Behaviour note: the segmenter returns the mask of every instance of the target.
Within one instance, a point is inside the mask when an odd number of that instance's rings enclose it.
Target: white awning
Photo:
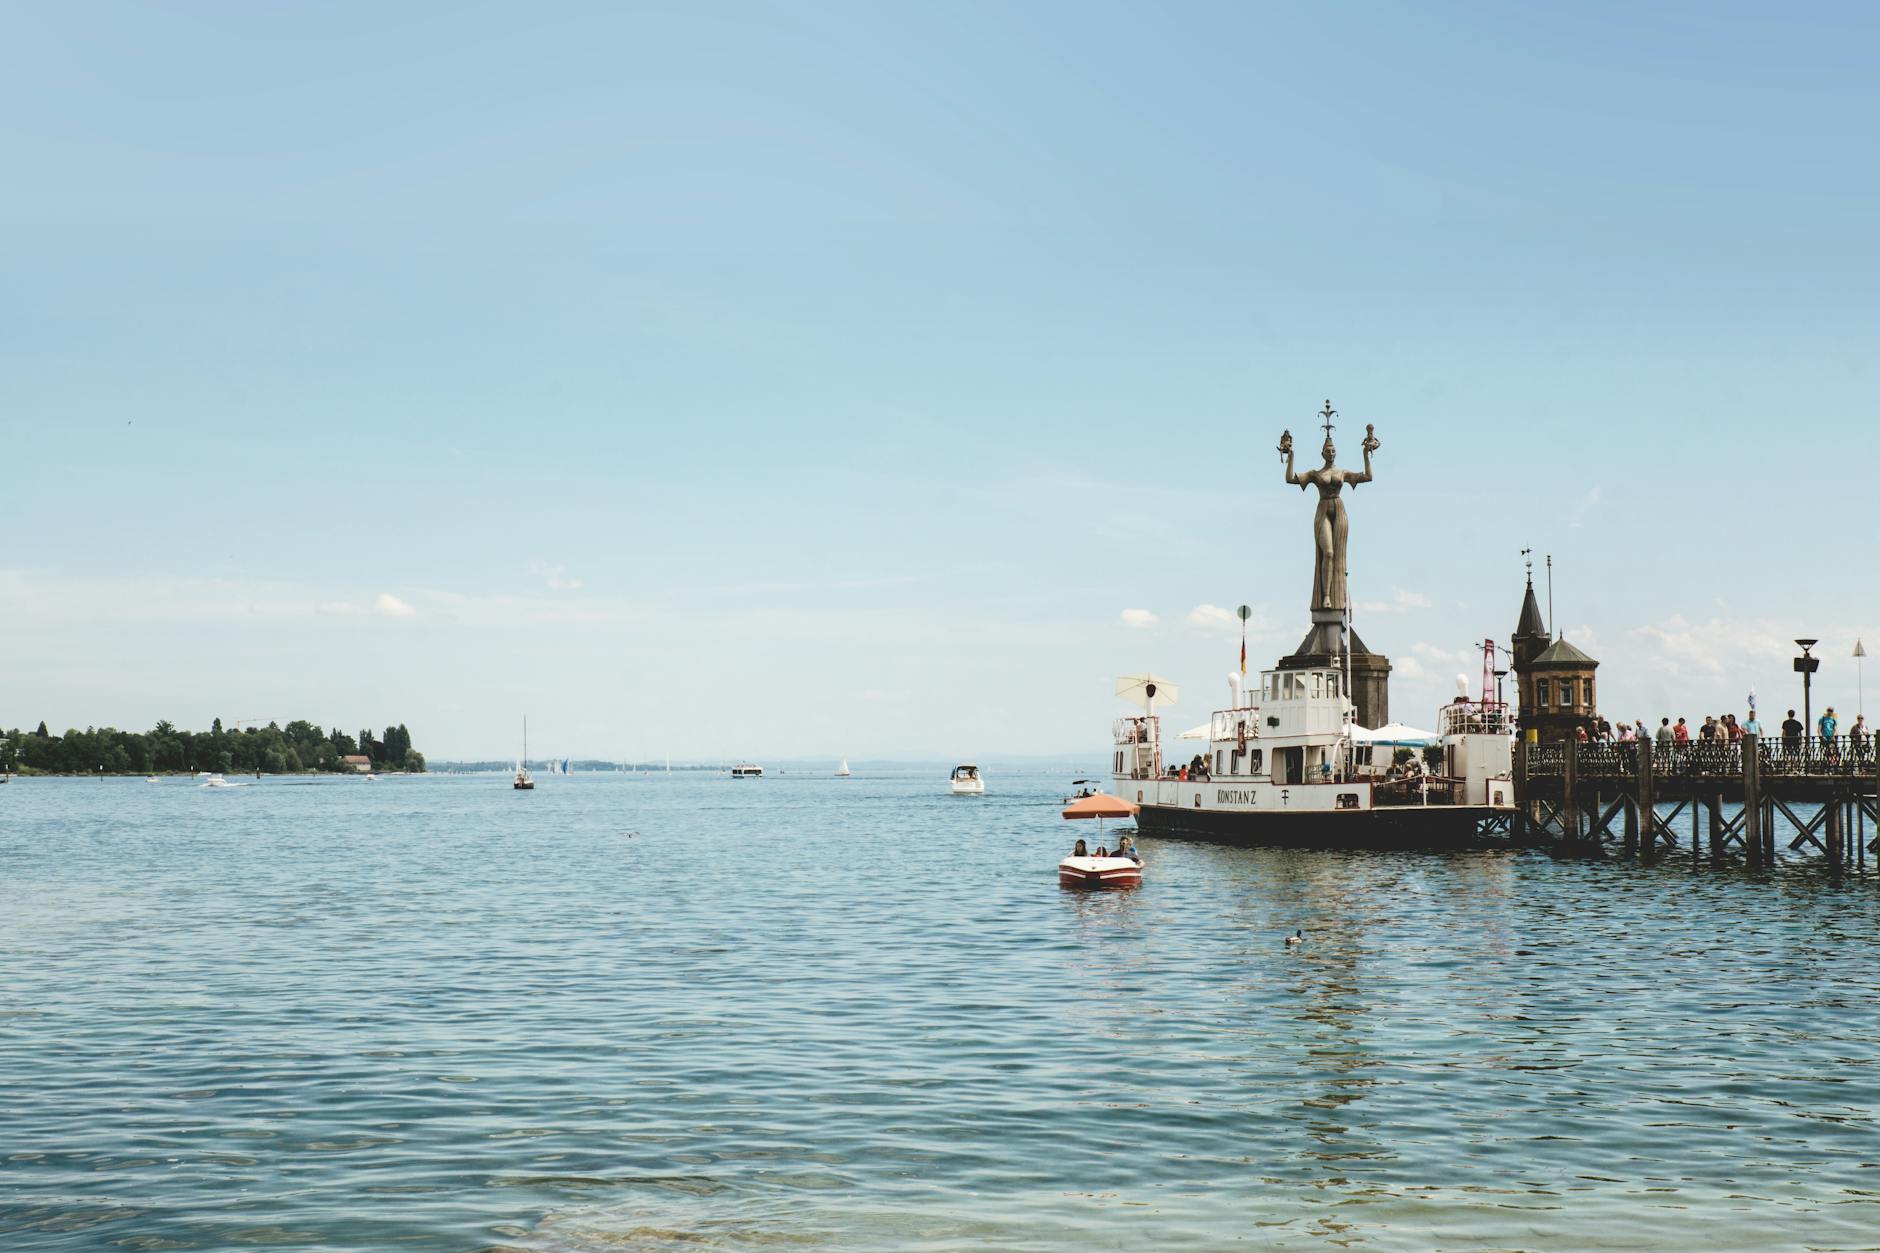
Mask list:
[[[1353,725],[1352,736],[1355,743],[1363,744],[1408,747],[1425,747],[1439,743],[1441,738],[1438,734],[1422,730],[1399,723],[1391,723],[1375,729],[1368,729]]]

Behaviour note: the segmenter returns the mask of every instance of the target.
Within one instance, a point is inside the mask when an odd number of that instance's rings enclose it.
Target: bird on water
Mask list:
[[[1304,939],[1303,930],[1297,929],[1292,935],[1285,937],[1284,943],[1288,946],[1302,944]]]

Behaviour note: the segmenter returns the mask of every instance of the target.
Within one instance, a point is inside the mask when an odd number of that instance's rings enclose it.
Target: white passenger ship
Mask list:
[[[1511,717],[1506,705],[1485,690],[1479,700],[1462,695],[1439,711],[1440,764],[1400,769],[1367,744],[1355,723],[1344,675],[1333,667],[1266,670],[1255,687],[1244,691],[1237,675],[1231,685],[1231,707],[1213,712],[1199,770],[1192,769],[1194,740],[1185,740],[1165,758],[1160,718],[1152,710],[1114,723],[1113,791],[1139,805],[1138,826],[1145,834],[1198,837],[1232,843],[1335,846],[1467,844],[1503,827],[1513,809]]]

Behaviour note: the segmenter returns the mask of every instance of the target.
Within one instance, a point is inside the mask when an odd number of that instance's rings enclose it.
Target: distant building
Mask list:
[[[342,757],[342,764],[351,768],[359,773],[370,773],[372,766],[370,757],[362,755],[347,755]]]
[[[1519,620],[1511,640],[1514,670],[1517,676],[1519,726],[1524,737],[1531,741],[1556,741],[1577,735],[1582,727],[1591,735],[1597,724],[1595,672],[1599,662],[1563,639],[1554,639],[1546,628],[1536,599],[1530,573]]]

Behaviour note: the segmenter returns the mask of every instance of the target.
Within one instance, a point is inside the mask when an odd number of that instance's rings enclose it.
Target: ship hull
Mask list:
[[[1505,834],[1484,834],[1484,826],[1492,820],[1507,818],[1508,810],[1484,806],[1412,806],[1340,811],[1291,811],[1190,808],[1143,803],[1136,819],[1140,833],[1163,838],[1192,839],[1243,846],[1278,846],[1332,848],[1436,848],[1505,847],[1510,842]]]

